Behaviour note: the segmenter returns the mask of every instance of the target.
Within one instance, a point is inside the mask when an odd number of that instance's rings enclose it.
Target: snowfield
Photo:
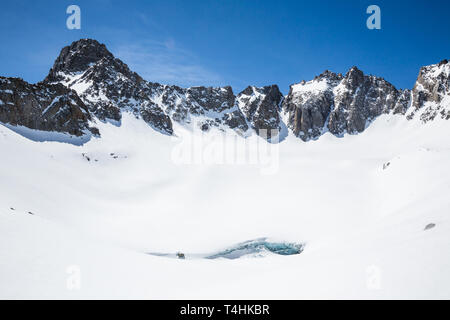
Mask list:
[[[196,135],[175,127],[178,138],[162,135],[131,115],[124,114],[121,127],[106,123],[97,124],[102,136],[79,146],[67,143],[31,141],[0,123],[0,299],[110,299],[363,299],[450,299],[450,126],[448,121],[437,119],[426,124],[391,115],[381,116],[362,133],[338,138],[328,133],[316,141],[304,142],[290,135],[274,148],[276,170],[268,174],[257,164],[230,164],[180,163],[173,158],[176,151],[190,143],[189,135]],[[267,254],[262,257],[243,257],[239,259],[176,259],[150,255],[151,252],[170,253],[182,252],[188,257],[219,251],[242,242],[263,237],[282,242],[302,243],[306,245],[302,254],[286,256]],[[261,138],[254,136],[247,138],[249,145],[261,143]],[[39,140],[37,131],[33,140]]]

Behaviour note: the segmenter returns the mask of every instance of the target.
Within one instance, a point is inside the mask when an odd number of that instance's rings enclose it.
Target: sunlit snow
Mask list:
[[[318,140],[305,143],[291,135],[279,144],[275,171],[264,175],[259,163],[229,164],[184,163],[174,161],[174,150],[189,142],[188,131],[171,137],[159,134],[142,121],[125,113],[121,125],[98,123],[102,138],[93,137],[81,146],[65,143],[32,141],[0,124],[0,298],[200,298],[249,299],[343,298],[450,298],[450,165],[450,122],[438,119],[423,125],[417,118],[409,122],[402,116],[383,115],[372,123],[364,133],[337,138],[327,133]],[[268,237],[271,243],[306,244],[299,255],[264,254],[262,258],[249,257],[234,259],[189,259],[189,253],[219,253],[245,241]],[[169,253],[186,253],[186,259],[172,259],[148,254],[152,252]],[[74,275],[78,277],[78,287],[69,285]],[[248,141],[252,144],[263,140],[251,136]]]

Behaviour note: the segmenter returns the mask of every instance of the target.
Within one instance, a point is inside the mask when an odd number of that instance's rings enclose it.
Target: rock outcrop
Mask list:
[[[216,128],[224,130],[228,129],[232,129],[241,134],[245,133],[249,129],[245,118],[242,113],[235,105],[235,97],[231,87],[200,87],[182,88],[175,86],[164,86],[159,84],[151,83],[152,90],[151,97],[152,101],[159,104],[171,118],[175,122],[187,127],[204,131],[208,131],[212,128]]]
[[[291,86],[289,93],[283,103],[283,110],[287,115],[287,124],[294,134],[305,141],[319,137],[327,127],[327,124],[331,111],[334,107],[334,96],[333,89],[336,88],[342,79],[342,75],[327,71],[325,72],[313,80],[308,82],[304,81],[300,83]]]
[[[44,83],[30,84],[23,80],[18,78],[10,78],[0,77],[0,122],[7,123],[15,126],[19,125],[32,129],[61,132],[79,136],[86,134],[99,134],[98,129],[89,126],[92,118],[87,108],[78,96],[76,92],[60,84],[50,84]]]
[[[264,135],[264,137],[270,137],[271,130],[281,131],[281,117],[280,119],[281,104],[283,96],[277,85],[270,85],[272,86],[259,87],[249,86],[239,94],[236,99],[237,100],[237,104],[256,133]]]
[[[330,132],[336,135],[341,135],[344,133],[348,133],[352,134],[364,131],[368,124],[377,117],[384,113],[388,113],[395,107],[400,93],[393,85],[381,78],[365,75],[357,68],[353,66],[335,89],[334,87],[334,108],[330,115],[328,123],[328,128]]]
[[[352,67],[345,76],[327,71],[308,83],[304,81],[291,87],[290,91],[283,104],[283,110],[288,116],[288,126],[294,134],[305,141],[316,138],[328,131],[339,137],[345,133],[353,134],[362,132],[371,121],[382,114],[391,112],[400,113],[405,113],[409,102],[409,91],[400,91],[384,79],[365,74],[356,67]]]
[[[412,103],[413,111],[407,116],[411,118],[419,111],[421,120],[425,122],[433,120],[437,117],[448,120],[450,119],[450,62],[447,60],[443,60],[438,64],[427,66],[421,68],[415,85],[412,91]]]

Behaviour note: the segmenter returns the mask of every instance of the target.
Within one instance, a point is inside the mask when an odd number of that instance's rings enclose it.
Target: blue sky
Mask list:
[[[310,79],[327,69],[344,74],[354,64],[366,73],[384,77],[399,88],[411,88],[421,66],[436,63],[445,58],[450,58],[450,0],[407,1],[353,0],[345,1],[318,0],[310,1],[202,0],[181,1],[163,0],[131,1],[98,0],[84,1],[25,1],[3,1],[0,13],[0,26],[2,42],[0,53],[0,75],[21,77],[30,82],[37,82],[45,77],[62,47],[81,38],[94,38],[107,45],[111,52],[148,80],[184,86],[199,85],[232,85],[236,93],[249,85],[278,84],[283,92],[287,93],[290,84]],[[66,25],[66,8],[71,4],[80,5],[82,18],[81,30],[67,30]],[[368,30],[366,9],[371,3],[381,7],[381,30]]]

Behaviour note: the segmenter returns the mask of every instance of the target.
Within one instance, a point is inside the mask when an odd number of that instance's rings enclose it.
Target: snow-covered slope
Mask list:
[[[204,161],[178,161],[179,150],[192,150],[201,137],[186,130],[176,138],[157,133],[144,122],[125,112],[120,127],[107,123],[98,123],[102,138],[94,138],[83,146],[52,142],[33,142],[4,127],[0,126],[0,257],[0,298],[346,298],[450,298],[450,197],[450,146],[448,121],[440,119],[424,124],[417,118],[409,121],[403,116],[382,115],[362,134],[337,138],[328,132],[319,140],[301,144],[293,135],[271,149],[273,170],[268,174],[263,170],[267,163],[208,164]],[[301,254],[289,256],[268,255],[264,258],[218,259],[174,259],[147,254],[152,252],[169,253],[183,252],[189,257],[222,250],[235,244],[267,236],[271,240],[307,244]],[[248,146],[258,145],[263,139],[253,136],[246,139]],[[205,154],[212,145],[208,144],[202,150]]]

